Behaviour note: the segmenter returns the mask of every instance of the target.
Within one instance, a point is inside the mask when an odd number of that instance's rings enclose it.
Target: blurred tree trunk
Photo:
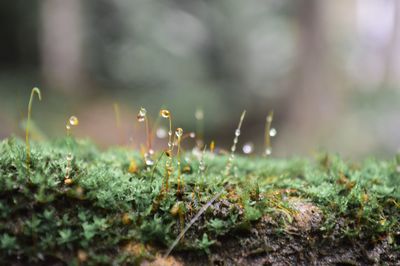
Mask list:
[[[338,116],[338,111],[337,109],[340,105],[338,90],[334,86],[332,75],[332,70],[329,63],[330,55],[325,34],[322,8],[325,1],[313,0],[299,0],[297,6],[295,18],[295,22],[298,26],[298,41],[297,64],[295,67],[294,79],[291,88],[290,100],[288,112],[288,137],[284,137],[285,143],[280,145],[286,146],[286,149],[302,153],[308,153],[310,148],[314,148],[336,129],[334,123]],[[312,142],[307,144],[306,139]]]
[[[83,68],[82,57],[83,53],[82,38],[83,34],[82,29],[82,13],[80,0],[42,0],[41,25],[41,49],[42,71],[48,86],[53,89],[63,90],[65,92],[72,92],[78,90],[83,80]]]
[[[384,59],[384,69],[382,85],[383,88],[388,87],[394,86],[394,85],[399,83],[400,79],[398,78],[400,74],[400,1],[396,0],[392,0],[394,1],[394,18],[392,30],[390,37],[389,35],[388,45],[383,53]]]

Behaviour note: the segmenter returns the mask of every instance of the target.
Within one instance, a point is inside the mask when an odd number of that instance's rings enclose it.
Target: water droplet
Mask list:
[[[232,153],[236,151],[236,146],[233,146],[232,145],[231,150]]]
[[[67,123],[66,128],[68,131],[71,129],[71,126],[68,124]]]
[[[172,136],[172,131],[169,131],[168,134],[170,136]]]
[[[68,154],[66,159],[69,161],[72,161],[73,159],[73,155],[70,153]]]
[[[242,148],[242,149],[245,154],[249,154],[253,152],[254,148],[254,147],[253,143],[249,142],[245,144],[244,144]]]
[[[202,120],[204,117],[204,113],[202,109],[197,109],[195,113],[195,118],[198,120]]]
[[[142,116],[146,116],[147,112],[147,110],[145,108],[141,107],[139,111],[139,115]]]
[[[240,136],[241,132],[240,129],[236,129],[235,132],[235,136]]]
[[[173,144],[171,143],[172,142],[168,143],[168,148],[171,149],[173,148]]]
[[[153,155],[154,154],[154,150],[153,149],[149,149],[148,153],[149,155]]]
[[[147,158],[145,161],[145,162],[147,166],[151,166],[154,165],[154,161],[150,158]]]
[[[70,125],[75,126],[79,125],[79,121],[77,117],[75,116],[71,116],[69,119],[69,121]]]
[[[160,111],[160,115],[164,118],[169,118],[170,116],[170,111],[166,110],[167,109],[163,109],[161,110]]]
[[[271,128],[269,134],[271,137],[275,137],[277,133],[277,130],[275,128]]]
[[[211,141],[210,146],[210,152],[213,153],[215,148],[215,142],[213,141]]]
[[[175,132],[175,134],[178,138],[178,139],[182,137],[183,133],[183,129],[181,128],[177,128]]]
[[[197,135],[193,132],[190,132],[189,137],[191,138],[195,138],[196,136]]]
[[[146,118],[146,113],[147,113],[146,109],[142,107],[139,111],[139,112],[137,116],[138,123],[139,122],[144,122]]]
[[[165,138],[167,135],[167,130],[164,128],[161,127],[157,129],[156,132],[156,136],[161,139]]]
[[[272,153],[272,149],[270,148],[266,148],[265,153],[267,155],[271,155]]]

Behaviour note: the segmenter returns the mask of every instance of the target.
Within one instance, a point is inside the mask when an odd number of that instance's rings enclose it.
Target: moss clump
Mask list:
[[[206,153],[204,159],[207,169],[203,177],[197,176],[199,164],[198,159],[190,153],[185,154],[181,163],[185,192],[177,195],[176,172],[171,176],[169,192],[160,194],[165,174],[165,155],[155,166],[147,167],[140,154],[123,148],[117,148],[102,152],[89,142],[69,138],[47,143],[31,143],[30,169],[27,169],[25,147],[19,139],[11,138],[0,142],[0,261],[2,265],[14,263],[37,264],[63,262],[74,265],[84,262],[88,264],[138,264],[144,259],[151,260],[168,248],[180,232],[183,223],[188,223],[201,207],[216,194],[223,191],[221,196],[189,230],[174,252],[179,255],[182,250],[207,258],[217,253],[223,256],[223,246],[218,245],[222,239],[234,236],[238,243],[246,237],[246,232],[259,229],[269,221],[269,234],[279,239],[295,234],[336,243],[354,241],[368,245],[387,244],[384,252],[398,252],[400,244],[400,189],[398,185],[400,181],[396,160],[382,161],[370,159],[359,165],[347,163],[336,156],[323,156],[314,160],[294,159],[287,160],[252,157],[239,157],[234,161],[230,177],[223,175],[228,157]],[[64,184],[67,162],[66,157],[71,151],[74,157],[71,164],[72,169],[69,174],[73,184]],[[394,260],[399,257],[381,256],[386,261]],[[177,205],[183,214],[183,220],[177,213]],[[181,255],[183,260],[190,259],[187,255]],[[262,253],[274,252],[263,248]],[[311,217],[305,217],[309,209]],[[259,250],[252,250],[253,254],[258,254]],[[308,224],[302,229],[301,222]],[[132,167],[132,160],[137,164]]]

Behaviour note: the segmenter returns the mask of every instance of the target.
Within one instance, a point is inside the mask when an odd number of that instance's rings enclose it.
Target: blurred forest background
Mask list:
[[[76,136],[84,138],[89,137],[104,147],[121,143],[132,143],[137,146],[143,141],[143,125],[137,123],[136,114],[142,105],[154,119],[161,106],[169,107],[174,117],[174,124],[188,132],[196,129],[195,111],[198,107],[204,110],[205,141],[215,140],[218,146],[229,148],[242,109],[248,110],[240,140],[242,144],[251,141],[256,146],[256,152],[262,152],[265,117],[271,108],[275,111],[274,126],[279,134],[273,139],[274,155],[310,154],[321,149],[338,152],[350,157],[362,157],[371,154],[382,156],[392,156],[400,147],[400,0],[340,0],[330,1],[308,0],[215,0],[211,1],[155,0],[13,0],[0,2],[0,139],[14,134],[23,136],[23,126],[31,87],[38,86],[42,89],[43,102],[34,101],[33,116],[36,126],[35,137],[40,139],[65,136],[65,123],[70,115],[78,116],[81,124],[73,131]],[[120,105],[122,136],[118,132],[113,107],[115,101]],[[158,144],[166,145],[164,140]]]

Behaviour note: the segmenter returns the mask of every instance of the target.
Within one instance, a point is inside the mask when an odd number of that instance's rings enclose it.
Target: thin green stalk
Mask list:
[[[272,152],[271,142],[270,137],[271,123],[272,125],[273,116],[274,112],[271,110],[267,116],[266,118],[265,131],[265,148],[264,155],[266,156],[270,156]]]
[[[28,106],[28,115],[26,129],[26,166],[29,171],[30,165],[30,144],[29,140],[30,132],[29,133],[30,125],[31,113],[33,98],[35,93],[37,94],[40,101],[41,101],[41,93],[39,89],[40,88],[34,87],[31,92],[31,94]]]

